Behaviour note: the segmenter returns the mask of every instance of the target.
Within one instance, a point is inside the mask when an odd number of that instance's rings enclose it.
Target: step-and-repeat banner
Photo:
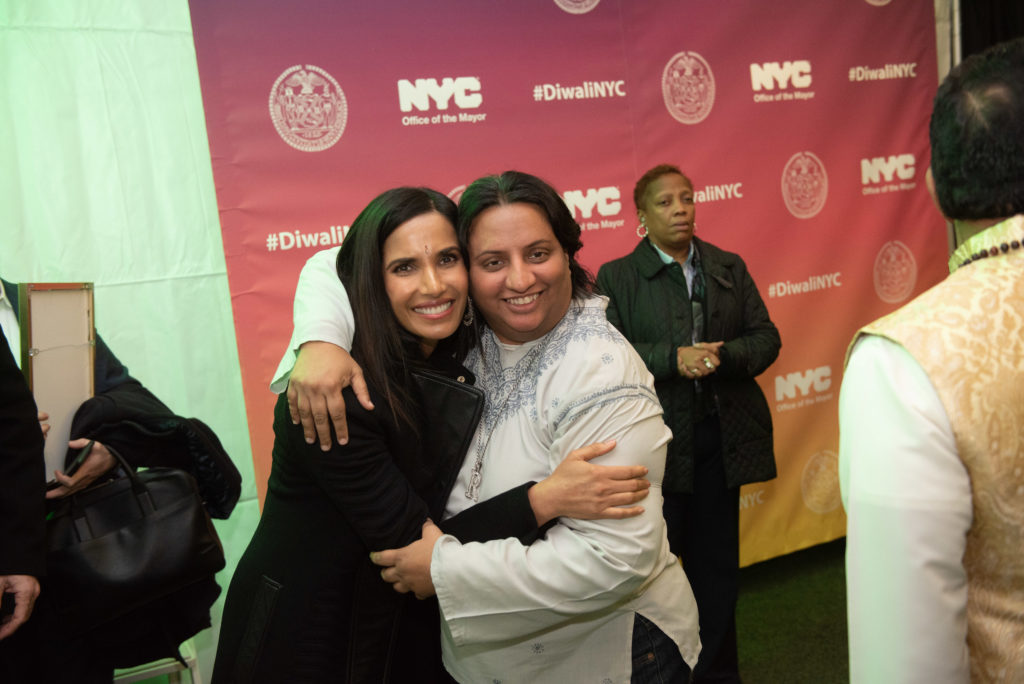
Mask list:
[[[259,491],[264,492],[271,459],[273,397],[267,385],[291,334],[291,301],[300,267],[313,252],[339,243],[359,210],[376,194],[397,184],[429,185],[455,197],[474,178],[512,168],[540,175],[560,190],[584,230],[582,260],[591,270],[632,250],[639,238],[631,189],[645,169],[662,162],[679,165],[695,182],[698,236],[744,257],[783,339],[781,355],[759,380],[773,410],[779,478],[744,488],[741,496],[742,562],[746,564],[839,537],[846,532],[837,479],[837,401],[845,349],[857,327],[891,310],[942,278],[947,247],[943,223],[930,202],[923,180],[928,163],[927,123],[937,78],[932,0],[731,0],[469,0],[352,2],[251,0],[245,2],[192,0],[191,9]]]

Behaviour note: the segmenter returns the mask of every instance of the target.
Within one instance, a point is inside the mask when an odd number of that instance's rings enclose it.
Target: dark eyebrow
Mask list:
[[[395,266],[402,265],[415,262],[415,258],[407,258],[401,258],[395,259],[385,264],[385,269],[389,270]]]
[[[526,250],[540,246],[549,246],[558,242],[556,238],[541,238],[524,246],[522,249]],[[504,254],[506,250],[486,250],[475,255],[471,258],[477,259],[487,255],[498,254]]]

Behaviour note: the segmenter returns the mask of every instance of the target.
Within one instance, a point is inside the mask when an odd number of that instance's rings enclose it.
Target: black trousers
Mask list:
[[[664,493],[664,511],[670,548],[680,558],[694,593],[698,608],[702,651],[693,675],[693,682],[739,682],[736,635],[735,611],[738,591],[739,544],[739,488],[726,488],[718,415],[712,415],[698,422],[694,431],[694,490],[692,494]]]

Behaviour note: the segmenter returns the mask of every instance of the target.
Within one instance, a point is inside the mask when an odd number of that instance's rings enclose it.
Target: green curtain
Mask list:
[[[0,0],[0,236],[0,274],[8,280],[41,282],[88,281],[95,283],[96,327],[106,341],[137,378],[180,415],[201,418],[215,430],[243,474],[243,497],[230,519],[216,524],[230,562],[218,579],[224,589],[259,519],[224,259],[187,0]],[[195,639],[205,679],[210,676],[221,605],[215,606],[215,626]]]

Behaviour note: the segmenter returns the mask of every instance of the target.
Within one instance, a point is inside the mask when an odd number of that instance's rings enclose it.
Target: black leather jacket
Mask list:
[[[417,657],[408,652],[411,643],[430,639],[429,650],[439,649],[437,600],[419,601],[410,595],[397,598],[395,592],[379,581],[379,568],[369,565],[356,590],[361,599],[352,614],[360,627],[349,648],[349,682],[371,681],[383,661],[388,664],[384,682],[445,681],[437,652]],[[484,403],[484,393],[472,384],[476,378],[461,366],[451,366],[442,371],[420,369],[413,371],[422,411],[421,451],[418,464],[402,463],[406,476],[425,500],[432,520],[441,521],[445,506],[481,417]],[[516,537],[528,544],[542,534],[529,503],[527,491],[534,483],[527,482],[492,499],[480,503],[447,520],[438,523],[443,532],[454,535],[464,543]],[[391,634],[385,653],[381,653],[380,628],[390,622]],[[429,673],[423,670],[423,664],[436,657],[437,670]]]

